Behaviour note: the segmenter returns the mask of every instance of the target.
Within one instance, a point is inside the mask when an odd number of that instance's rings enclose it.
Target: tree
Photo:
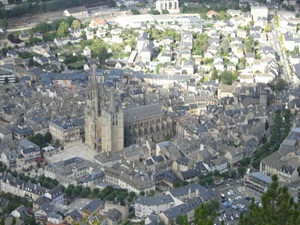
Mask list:
[[[52,136],[50,132],[47,132],[45,135],[45,142],[50,143],[52,140]]]
[[[108,6],[111,7],[116,7],[116,2],[113,0],[109,0],[108,2]]]
[[[65,190],[65,192],[68,196],[72,196],[73,189],[69,187]]]
[[[2,25],[5,31],[6,29],[7,31],[8,26],[8,22],[7,18],[4,18],[2,21]]]
[[[121,6],[120,4],[120,10],[124,11],[125,9],[126,11],[126,7],[123,3]]]
[[[135,198],[136,197],[136,193],[134,192],[130,192],[129,195],[130,197]]]
[[[0,225],[5,225],[5,218],[3,216],[0,221]]]
[[[221,173],[217,170],[214,170],[214,176],[219,176],[220,174]]]
[[[141,13],[136,9],[132,9],[130,10],[133,15],[137,15]]]
[[[214,212],[213,211],[210,215],[208,208],[206,204],[204,203],[205,204],[201,204],[200,207],[195,209],[195,224],[202,225],[213,225],[216,217],[216,213]]]
[[[260,207],[256,204],[255,204],[253,199],[249,208],[250,210],[249,214],[241,216],[240,225],[260,224],[269,225],[277,224],[284,225],[289,225],[300,224],[300,214],[299,212],[300,208],[300,204],[295,202],[292,196],[289,194],[287,185],[280,188],[277,175],[272,175],[272,182],[267,192],[262,195],[261,200],[262,207]],[[298,192],[298,199],[300,195]]]
[[[238,170],[238,174],[242,177],[245,175],[247,169],[245,167],[241,166],[239,168],[238,166],[237,172]]]
[[[272,29],[272,25],[273,24],[269,23],[268,24],[264,29],[265,32],[270,32]]]
[[[62,21],[60,24],[60,26],[58,28],[57,35],[60,37],[64,37],[68,34],[67,33],[69,26],[67,22]]]
[[[82,186],[77,186],[74,190],[73,188],[72,195],[72,196],[76,197],[80,197],[79,196],[82,190],[79,188],[77,188]]]
[[[218,72],[217,70],[213,70],[212,73],[211,80],[218,80],[219,79]]]
[[[233,76],[232,72],[228,71],[223,71],[220,76],[220,79],[223,84],[230,85],[232,84],[234,79],[233,80]]]
[[[231,170],[230,172],[230,176],[231,178],[235,178],[237,173],[236,170]]]
[[[85,187],[81,192],[80,194],[82,198],[85,198],[90,195],[91,189],[89,187]]]
[[[149,14],[154,15],[159,15],[160,13],[160,12],[152,7],[151,6],[149,13]]]
[[[71,26],[71,28],[78,29],[82,28],[81,27],[81,24],[79,20],[73,20]]]
[[[162,10],[162,14],[169,14],[169,11],[164,9]]]
[[[17,177],[18,175],[17,171],[14,170],[11,174],[13,177]]]
[[[228,38],[223,38],[223,39],[220,45],[221,52],[224,54],[227,54],[229,52],[230,46],[230,40],[229,42]]]
[[[97,197],[100,192],[100,189],[98,188],[94,188],[92,191],[92,198],[96,198],[96,195]]]
[[[282,78],[278,78],[275,84],[275,90],[280,91],[284,90],[286,86],[287,82]]]

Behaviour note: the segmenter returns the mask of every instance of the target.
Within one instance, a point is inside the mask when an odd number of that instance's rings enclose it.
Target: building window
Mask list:
[[[116,127],[118,125],[118,121],[116,121]]]

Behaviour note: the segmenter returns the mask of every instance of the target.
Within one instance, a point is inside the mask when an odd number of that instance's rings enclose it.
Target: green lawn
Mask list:
[[[71,63],[68,64],[68,68],[71,70],[76,70],[83,69],[83,67],[86,62],[84,61],[79,61]]]

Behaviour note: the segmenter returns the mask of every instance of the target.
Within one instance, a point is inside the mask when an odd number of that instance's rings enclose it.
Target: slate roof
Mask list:
[[[84,125],[84,119],[82,118],[55,118],[51,120],[50,123],[57,126],[60,130],[67,130],[82,126]]]
[[[164,113],[160,105],[158,104],[151,104],[153,105],[148,105],[124,110],[124,123],[126,124],[135,122],[143,120],[148,119],[159,116],[163,116],[164,114]]]
[[[94,199],[85,206],[80,210],[84,212],[86,211],[90,213],[96,212],[95,211],[103,202],[99,199]]]
[[[73,211],[68,214],[68,216],[69,216],[74,220],[76,221],[78,219],[82,217],[82,216],[77,209],[74,209]]]
[[[137,204],[150,206],[153,205],[161,205],[168,204],[174,202],[174,201],[170,195],[160,195],[158,196],[138,196],[135,202]]]
[[[29,126],[25,126],[21,127],[16,124],[16,126],[15,124],[12,128],[12,131],[23,136],[27,136],[35,134],[34,133],[33,129]]]
[[[178,216],[186,214],[191,211],[200,206],[202,202],[200,198],[198,197],[193,198],[188,200],[184,203],[169,209],[164,211],[163,213],[169,220],[174,219]]]
[[[108,211],[105,215],[106,217],[112,221],[117,222],[120,220],[122,215],[120,211],[116,209],[112,209]]]
[[[189,184],[189,185],[171,190],[170,189],[170,193],[173,197],[180,198],[180,197],[188,195],[189,191],[189,189],[192,193],[195,192],[198,188],[201,198],[205,201],[206,201],[210,199],[215,195],[214,191],[212,191],[203,186],[199,184]]]
[[[254,173],[250,173],[249,175],[254,178],[267,183],[270,184],[272,183],[272,181],[271,177],[266,175],[259,172],[252,172]]]
[[[189,207],[185,204],[180,204],[182,205],[179,205],[164,211],[163,214],[170,220],[176,218],[178,216],[183,215],[189,212],[190,211]]]
[[[42,210],[46,213],[49,214],[47,213],[52,213],[54,209],[54,206],[49,204],[44,204],[46,205],[43,205],[39,208]]]

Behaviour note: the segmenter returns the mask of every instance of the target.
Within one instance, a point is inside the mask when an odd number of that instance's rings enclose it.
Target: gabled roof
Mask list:
[[[96,209],[102,205],[100,204],[104,204],[103,203],[100,199],[94,199],[81,209],[82,212],[86,212],[91,213],[95,212]]]
[[[174,201],[170,195],[161,195],[157,196],[138,196],[135,202],[137,204],[150,206],[153,205],[160,205],[169,204],[173,202],[175,202]]]

